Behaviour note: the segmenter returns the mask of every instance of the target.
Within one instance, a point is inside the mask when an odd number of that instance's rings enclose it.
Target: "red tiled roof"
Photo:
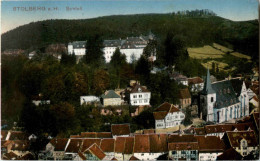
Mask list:
[[[13,143],[13,141],[9,140],[1,140],[1,147],[7,147],[8,145]]]
[[[69,139],[65,138],[53,138],[50,142],[54,147],[54,151],[64,151],[66,146]]]
[[[189,85],[194,84],[199,84],[205,82],[199,77],[196,77],[192,78],[188,78],[188,83]]]
[[[79,157],[83,160],[87,160],[86,156],[81,152],[78,152]]]
[[[117,137],[115,141],[115,151],[113,152],[122,153],[123,153],[125,148],[125,137]]]
[[[142,86],[138,84],[135,84],[130,92],[131,93],[139,93],[139,88],[141,92],[151,92]]]
[[[149,134],[150,151],[152,153],[164,152],[168,151],[167,146],[167,134]]]
[[[253,131],[242,131],[234,132],[229,131],[228,133],[227,131],[227,135],[229,139],[229,141],[232,147],[240,147],[240,142],[243,138],[244,139],[247,141],[247,145],[250,147],[254,147],[258,145],[257,142],[256,136],[255,135]]]
[[[172,105],[173,104],[167,103],[169,102],[164,102],[164,103],[160,105],[160,106],[155,109],[155,111],[158,111],[156,112],[161,111],[167,111],[167,113],[170,109]]]
[[[114,156],[111,160],[117,160]]]
[[[103,152],[114,152],[115,140],[116,139],[110,138],[112,139],[108,138],[110,139],[102,139],[100,147],[101,148]]]
[[[155,129],[144,129],[143,132],[145,134],[154,134],[155,133]]]
[[[5,140],[7,136],[8,132],[7,130],[1,130],[1,140]]]
[[[225,148],[225,143],[224,145],[223,139],[222,141],[219,137],[215,136],[195,136],[198,140],[199,150],[205,152],[209,152],[214,151],[214,152],[218,151],[222,151],[223,152]]]
[[[13,160],[18,158],[18,155],[14,154],[16,153],[10,152],[5,154],[1,157],[5,160]]]
[[[172,105],[169,112],[171,113],[175,112],[179,112],[180,110],[173,105]]]
[[[133,155],[132,155],[129,160],[141,160],[139,159]]]
[[[111,129],[112,135],[118,135],[116,136],[121,135],[129,135],[130,133],[130,125],[128,124],[115,124],[111,126]]]
[[[100,138],[86,138],[88,139],[84,139],[83,142],[81,150],[83,152],[87,149],[92,145],[95,143],[96,144],[99,146],[100,146],[101,140]]]
[[[74,136],[74,137],[87,138],[112,138],[112,133],[110,132],[81,132],[81,133],[80,137],[79,135]]]
[[[198,135],[206,135],[206,132],[204,127],[199,127],[201,128],[194,128],[195,134]]]
[[[106,156],[102,150],[101,150],[97,144],[93,144],[88,150],[89,151],[94,155],[101,160]]]
[[[187,135],[189,134],[185,135],[180,135],[172,134],[174,135],[169,135],[168,140],[169,143],[173,143],[186,142],[197,142],[197,138],[193,135]]]
[[[28,140],[29,135],[27,133],[20,131],[11,131],[11,134],[9,140]]]
[[[70,139],[70,141],[68,147],[67,147],[65,152],[78,153],[80,149],[83,142],[83,141],[84,140],[80,139],[76,138],[78,139]]]
[[[179,97],[180,99],[184,99],[191,98],[190,92],[189,92],[188,88],[184,88],[186,89],[181,89],[179,92]]]
[[[242,160],[242,155],[241,157],[240,153],[238,153],[235,149],[231,148],[227,150],[222,154],[218,156],[217,155],[217,160]]]
[[[81,138],[81,136],[79,135],[70,135],[70,138]]]
[[[135,135],[134,151],[134,153],[149,153],[150,151],[149,135]]]
[[[24,151],[28,151],[29,149],[29,141],[25,140],[14,140],[12,145],[11,150]]]
[[[165,118],[168,113],[169,112],[163,111],[159,112],[153,112],[154,119],[157,120],[161,120]]]
[[[259,102],[259,100],[257,96],[255,95],[254,94],[253,99],[258,102]]]
[[[205,130],[207,134],[216,133],[222,133],[228,131],[230,131],[234,130],[234,126],[233,128],[232,124],[220,124],[218,125],[209,125],[205,126]]]
[[[171,150],[178,150],[176,151],[181,150],[197,150],[199,149],[198,144],[197,142],[182,142],[180,143],[170,143],[168,144],[168,148],[169,152]]]
[[[134,137],[125,137],[125,141],[124,154],[132,154],[133,153],[134,141]]]

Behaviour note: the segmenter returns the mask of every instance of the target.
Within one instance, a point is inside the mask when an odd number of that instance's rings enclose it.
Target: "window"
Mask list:
[[[211,102],[215,101],[214,100],[213,96],[212,98],[211,96]]]
[[[247,155],[247,153],[245,152],[243,152],[243,155]]]
[[[139,100],[139,103],[142,103],[142,100]]]
[[[137,95],[133,95],[133,98],[137,98]]]
[[[137,101],[134,101],[134,103],[137,103]]]
[[[142,98],[142,95],[139,95],[139,98]]]
[[[175,117],[176,118],[178,118],[177,114]]]
[[[144,103],[147,103],[149,101],[145,100],[144,99]]]
[[[176,153],[176,151],[172,151],[172,155],[175,155]]]

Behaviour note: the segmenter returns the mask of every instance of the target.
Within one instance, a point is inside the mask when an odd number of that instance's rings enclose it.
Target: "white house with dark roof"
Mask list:
[[[86,53],[86,45],[87,41],[75,41],[73,42],[68,44],[68,54],[73,54],[74,52],[75,56],[84,56]]]
[[[208,69],[207,74],[206,81],[205,81],[203,90],[200,93],[200,100],[199,109],[200,117],[206,121],[208,121],[218,123],[226,122],[234,119],[241,118],[249,114],[249,108],[248,101],[244,102],[240,101],[238,98],[235,92],[230,80],[219,81],[217,82],[211,83],[209,70]],[[241,102],[244,104],[242,106]]]
[[[130,92],[129,99],[130,104],[133,106],[150,105],[151,92],[146,88],[145,87],[138,84],[135,84],[132,88]]]
[[[99,97],[95,96],[90,96],[92,95],[88,96],[80,96],[80,105],[81,105],[85,104],[83,103],[88,104],[96,102],[100,102],[100,101]]]
[[[156,109],[155,108],[155,112],[153,113],[155,121],[155,128],[158,129],[174,127],[180,125],[182,124],[180,123],[184,120],[185,116],[186,115],[177,108],[167,102],[165,102]]]

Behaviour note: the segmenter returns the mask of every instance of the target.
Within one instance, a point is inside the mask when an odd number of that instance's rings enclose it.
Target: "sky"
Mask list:
[[[211,10],[221,17],[235,21],[243,21],[247,20],[258,19],[258,0],[130,0],[86,0],[62,1],[58,0],[46,1],[24,1],[18,0],[14,1],[6,0],[2,0],[1,5],[1,33],[4,33],[19,26],[33,22],[50,19],[85,19],[111,15],[133,14],[146,13],[167,13],[180,11],[184,10],[207,9]],[[67,7],[72,8],[78,8],[78,10],[67,10]],[[35,7],[35,9],[31,8]]]

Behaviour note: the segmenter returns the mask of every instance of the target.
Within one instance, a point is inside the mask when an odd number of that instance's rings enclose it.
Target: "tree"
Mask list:
[[[103,40],[100,35],[96,34],[97,35],[91,36],[89,37],[87,41],[86,48],[86,53],[85,57],[87,65],[88,64],[92,64],[100,66],[100,65],[104,63],[104,58],[103,54],[104,54],[102,50],[104,48],[103,44]]]
[[[76,64],[76,57],[74,53],[74,51],[72,55],[69,55],[65,53],[63,53],[61,59],[60,63],[64,65],[71,66]]]
[[[111,59],[110,64],[112,64],[113,67],[117,69],[121,67],[123,64],[126,64],[126,56],[120,52],[119,48],[116,48],[116,49]]]
[[[183,122],[185,126],[190,125],[192,122],[191,118],[192,120],[191,112],[191,110],[192,112],[191,107],[187,107],[184,109],[185,117],[185,118]]]
[[[146,59],[147,59],[152,56],[156,56],[157,41],[155,40],[149,40],[148,44],[147,45],[144,49],[143,54]]]
[[[150,72],[148,60],[142,55],[141,57],[137,62],[137,64],[135,70],[136,73],[141,75],[145,77],[149,75]]]
[[[109,75],[108,74],[105,70],[101,69],[97,69],[94,73],[93,84],[93,93],[96,95],[100,95],[108,88],[110,83],[109,79]]]

